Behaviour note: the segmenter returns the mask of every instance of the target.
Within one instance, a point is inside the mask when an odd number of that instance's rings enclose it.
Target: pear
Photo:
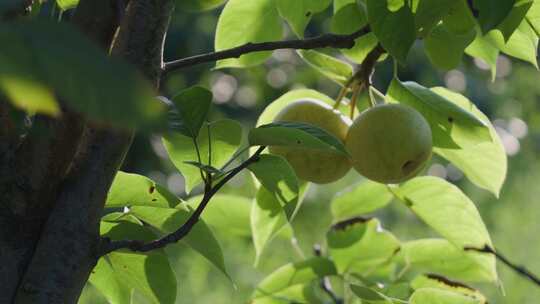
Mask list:
[[[351,157],[353,166],[357,172],[371,180],[386,184],[393,184],[403,182],[417,175],[424,167],[430,159],[432,154],[432,134],[429,124],[419,112],[408,106],[397,104],[382,104],[369,109],[361,113],[354,121],[349,130],[346,140],[346,148]]]
[[[329,183],[337,180],[344,176],[351,168],[350,159],[345,155],[341,153],[332,151],[313,149],[282,146],[269,146],[270,153],[282,156],[287,160],[294,170],[296,174],[300,179],[320,184]],[[304,99],[293,102],[281,110],[274,119],[274,122],[298,122],[310,124],[325,130],[344,143],[351,120],[344,116],[338,111],[333,109],[330,105],[315,99]]]

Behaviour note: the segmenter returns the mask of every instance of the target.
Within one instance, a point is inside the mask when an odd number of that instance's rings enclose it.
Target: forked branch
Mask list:
[[[251,164],[258,161],[260,155],[266,147],[261,145],[254,154],[245,161],[233,169],[218,182],[214,186],[206,185],[204,194],[201,202],[185,223],[175,231],[156,240],[145,243],[138,240],[127,240],[111,241],[108,239],[104,239],[103,247],[100,253],[101,256],[114,251],[122,249],[128,249],[137,252],[146,252],[165,247],[170,244],[175,243],[185,237],[199,220],[202,213],[214,195],[230,180],[240,172]]]

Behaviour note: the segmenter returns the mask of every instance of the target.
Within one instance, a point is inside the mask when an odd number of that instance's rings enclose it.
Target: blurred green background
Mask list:
[[[407,68],[400,68],[399,75],[402,80],[414,80],[426,86],[445,86],[468,96],[494,123],[506,149],[509,161],[508,176],[499,199],[469,183],[456,168],[439,159],[434,159],[425,174],[437,175],[457,184],[477,205],[498,249],[512,260],[540,274],[540,205],[540,161],[540,72],[530,65],[501,55],[497,67],[497,77],[493,82],[485,63],[466,58],[458,70],[438,71],[432,68],[419,42],[409,56]],[[207,261],[187,247],[180,245],[170,248],[172,260],[178,279],[178,303],[246,303],[253,288],[263,277],[282,264],[299,259],[301,255],[312,255],[312,245],[324,242],[326,232],[331,222],[329,203],[335,193],[360,182],[362,178],[351,171],[347,178],[333,184],[311,187],[304,204],[293,224],[301,253],[289,239],[277,238],[267,248],[258,267],[253,266],[255,254],[250,239],[226,235],[220,231],[214,231],[224,250],[227,267],[234,282],[230,281]],[[173,73],[162,85],[169,96],[190,85],[200,84],[213,90],[215,105],[212,118],[229,117],[242,121],[247,129],[255,123],[258,115],[266,105],[290,89],[305,87],[318,90],[332,97],[337,96],[338,86],[304,64],[293,50],[276,51],[265,65],[243,70],[212,70],[213,64],[201,65]],[[177,10],[167,37],[165,59],[170,60],[210,51],[213,47],[214,32],[220,9],[198,13]],[[182,177],[167,158],[158,135],[137,137],[128,156],[123,170],[147,175],[184,198],[188,196],[177,189],[184,189]],[[491,303],[539,303],[540,289],[500,264],[501,289],[487,284],[478,286],[487,296]],[[404,241],[432,235],[432,231],[399,204],[392,204],[376,214],[384,226]],[[375,87],[384,92],[392,74],[391,62],[387,60],[378,65],[374,81]],[[248,196],[253,194],[253,187],[249,178],[244,175],[234,179],[224,191]],[[308,29],[306,37],[329,31],[330,9],[316,16]],[[89,286],[79,303],[107,303]]]

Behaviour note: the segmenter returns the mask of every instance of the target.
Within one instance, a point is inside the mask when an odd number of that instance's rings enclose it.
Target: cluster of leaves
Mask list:
[[[260,282],[253,294],[253,303],[322,303],[325,299],[318,286],[321,279],[330,277],[345,286],[340,294],[352,303],[487,303],[480,292],[454,280],[469,282],[498,282],[494,257],[465,249],[492,246],[489,234],[473,202],[457,187],[440,178],[418,177],[399,185],[383,185],[366,181],[336,196],[331,203],[334,223],[328,230],[324,254],[281,267]],[[155,100],[150,89],[130,66],[117,59],[107,57],[66,24],[34,21],[23,23],[7,23],[0,28],[0,40],[11,42],[0,48],[0,88],[14,105],[31,113],[59,114],[59,100],[90,118],[123,126],[139,126],[162,121],[170,123],[162,141],[172,161],[185,178],[187,194],[201,183],[222,178],[245,151],[241,125],[230,118],[208,122],[212,93],[200,87],[188,88],[172,98],[168,114]],[[282,38],[282,18],[289,24],[295,35],[302,37],[312,15],[333,6],[332,30],[347,35],[369,24],[371,32],[357,39],[354,47],[341,51],[351,62],[361,63],[372,49],[380,44],[393,59],[403,64],[414,42],[421,39],[429,59],[437,68],[450,69],[458,66],[464,53],[489,63],[494,75],[499,52],[536,64],[536,53],[540,23],[540,2],[531,0],[466,1],[344,0],[229,0],[221,13],[216,31],[215,49],[219,51],[251,42],[278,40]],[[248,167],[258,182],[257,194],[253,200],[231,195],[217,194],[189,235],[181,241],[198,252],[226,274],[224,256],[212,228],[252,237],[258,261],[271,240],[277,236],[291,237],[294,233],[290,224],[300,208],[309,184],[298,180],[290,165],[282,157],[266,154]],[[460,169],[471,182],[497,196],[506,175],[506,159],[502,145],[491,123],[466,97],[441,87],[427,88],[415,82],[402,82],[396,77],[381,98],[388,102],[398,102],[415,108],[427,119],[433,131],[434,152]],[[101,234],[114,240],[133,239],[148,241],[175,231],[188,219],[198,205],[200,196],[182,200],[144,176],[119,172],[108,195],[105,215],[102,219]],[[165,250],[160,249],[147,253],[120,251],[110,253],[100,259],[89,280],[111,303],[129,303],[134,290],[153,303],[175,303],[177,283]],[[327,132],[309,125],[272,123],[272,119],[284,106],[298,99],[313,98],[332,104],[331,98],[312,89],[290,91],[270,104],[261,115],[256,127],[249,132],[246,146],[280,145],[344,151],[342,144]],[[392,201],[401,202],[441,237],[403,242],[382,227],[377,219],[364,216],[387,205]],[[348,63],[314,50],[298,52],[301,58],[331,80],[344,85],[353,73],[353,67]],[[246,67],[261,64],[271,55],[268,51],[218,61],[217,68]],[[190,9],[208,9],[224,4],[225,0],[181,1],[181,6]],[[63,9],[76,5],[76,1],[56,1]]]

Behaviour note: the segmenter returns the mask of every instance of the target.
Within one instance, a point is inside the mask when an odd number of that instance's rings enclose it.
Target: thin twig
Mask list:
[[[206,185],[205,192],[199,205],[184,224],[175,231],[159,239],[147,243],[137,240],[127,240],[111,241],[108,239],[104,239],[104,244],[99,256],[101,256],[116,250],[127,249],[137,252],[146,252],[164,247],[170,244],[177,242],[187,235],[199,220],[202,213],[211,199],[226,183],[240,172],[251,164],[259,160],[260,155],[266,147],[261,145],[252,156],[234,169],[226,176],[213,186],[209,184]]]
[[[336,34],[324,34],[311,38],[269,42],[255,43],[249,43],[226,50],[197,55],[164,63],[163,72],[165,74],[169,72],[187,67],[209,62],[230,58],[238,58],[242,55],[249,53],[264,51],[271,51],[279,49],[311,49],[331,47],[336,48],[344,48],[349,49],[353,47],[357,38],[371,31],[368,25],[349,35]]]
[[[323,291],[332,299],[333,303],[338,304],[342,304],[343,300],[338,297],[333,290],[331,283],[328,277],[323,277],[320,282],[320,286]],[[316,243],[313,247],[313,251],[315,255],[319,257],[322,256],[322,249],[320,245]]]
[[[540,286],[540,278],[535,275],[523,266],[515,264],[510,261],[504,256],[496,251],[496,250],[487,245],[486,244],[483,248],[467,247],[463,249],[470,251],[475,251],[483,253],[488,253],[493,255],[500,261],[506,265],[519,274],[528,279],[532,282],[539,286]]]

